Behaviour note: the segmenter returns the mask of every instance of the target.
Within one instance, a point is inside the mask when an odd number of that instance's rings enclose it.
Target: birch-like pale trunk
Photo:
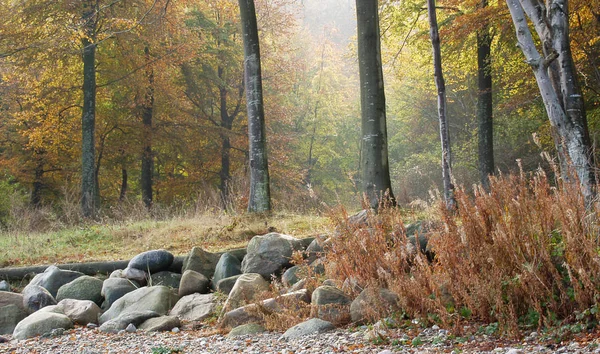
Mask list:
[[[533,71],[550,121],[557,134],[558,141],[554,143],[568,155],[568,161],[562,156],[561,166],[567,166],[575,171],[579,180],[582,193],[588,206],[594,198],[596,191],[592,152],[587,125],[582,94],[578,85],[569,43],[568,0],[549,0],[545,3],[534,0],[506,0],[515,26],[518,44]],[[542,51],[543,55],[539,52],[528,26],[527,17],[531,20],[543,46]],[[564,177],[568,176],[569,170],[563,169],[562,173]]]
[[[356,0],[358,43],[358,50],[361,102],[362,141],[361,162],[363,191],[368,199],[370,207],[377,209],[381,202],[395,203],[389,172],[385,99],[383,75],[381,57],[378,6],[378,0]]]
[[[446,112],[446,91],[445,82],[443,76],[441,54],[440,42],[436,12],[435,0],[427,0],[428,13],[430,28],[430,36],[432,44],[433,53],[434,75],[437,91],[438,115],[439,121],[442,156],[441,162],[442,168],[443,185],[446,207],[450,210],[454,209],[455,205],[454,196],[454,187],[451,181],[452,172],[451,169],[451,159],[450,140]]]
[[[244,48],[244,56],[245,80],[247,107],[249,142],[250,188],[248,207],[248,212],[266,212],[271,210],[268,162],[266,144],[265,124],[261,73],[260,50],[254,0],[239,0]]]
[[[91,0],[83,2],[83,12],[82,16],[84,37],[82,38],[83,82],[82,137],[82,153],[81,202],[82,212],[85,217],[91,217],[95,215],[97,207],[95,173],[95,121],[96,87],[95,52],[96,50],[95,38],[97,9],[95,0]]]

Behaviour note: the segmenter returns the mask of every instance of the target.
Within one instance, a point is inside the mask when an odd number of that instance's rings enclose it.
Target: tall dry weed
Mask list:
[[[432,262],[409,241],[399,210],[391,208],[384,209],[377,215],[370,213],[362,224],[344,222],[344,212],[338,212],[337,220],[339,236],[333,239],[328,257],[328,271],[331,276],[358,284],[358,289],[369,285],[386,286],[399,294],[404,311],[411,316],[431,319],[449,325],[456,325],[466,316],[488,322],[498,322],[505,332],[516,333],[522,324],[544,326],[556,325],[558,320],[567,319],[576,311],[582,311],[596,305],[600,283],[600,264],[596,206],[592,212],[586,208],[578,186],[572,183],[551,184],[546,175],[541,171],[531,176],[520,175],[493,177],[489,194],[477,186],[472,194],[459,187],[456,192],[457,212],[451,213],[440,201],[437,216],[442,221],[437,228],[428,233],[429,242],[428,246],[435,255]]]

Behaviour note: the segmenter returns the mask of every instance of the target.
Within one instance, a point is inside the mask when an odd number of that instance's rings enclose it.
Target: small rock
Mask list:
[[[93,329],[98,328],[98,325],[94,323],[89,323],[85,326],[89,329]]]
[[[136,332],[137,329],[136,326],[131,323],[125,328],[125,331],[129,333],[133,333]]]
[[[170,331],[173,333],[179,333],[180,331],[181,330],[177,327],[175,327]]]
[[[281,339],[289,339],[301,337],[311,334],[319,333],[323,333],[335,329],[335,326],[331,322],[325,321],[317,318],[313,318],[308,320],[290,328],[282,335]]]
[[[5,280],[1,280],[3,281],[0,281],[0,291],[3,291],[10,292],[11,290],[10,284]]]

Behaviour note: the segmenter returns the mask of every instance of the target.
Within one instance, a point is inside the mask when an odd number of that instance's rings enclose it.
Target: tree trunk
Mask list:
[[[150,55],[148,45],[144,49],[146,60],[146,77],[148,81],[142,109],[142,140],[143,148],[141,160],[141,183],[142,201],[149,210],[152,206],[153,200],[153,176],[154,166],[153,161],[152,142],[153,128],[152,124],[154,99],[154,77],[153,70],[150,66]]]
[[[221,192],[221,196],[224,207],[227,207],[229,194],[229,182],[231,178],[230,171],[230,156],[231,144],[229,134],[232,128],[233,118],[229,116],[227,108],[227,89],[221,84],[219,89],[220,103],[220,107],[221,143],[221,169],[219,174],[220,178],[220,184],[219,188]],[[223,69],[220,65],[217,69],[218,77],[223,81]]]
[[[358,51],[361,99],[361,122],[362,138],[361,161],[363,191],[371,207],[376,209],[381,202],[394,204],[395,200],[392,192],[389,172],[384,84],[381,59],[379,21],[377,0],[356,0],[358,43]]]
[[[44,172],[44,158],[42,153],[36,151],[35,153],[36,159],[36,163],[34,171],[34,177],[33,186],[30,198],[30,203],[35,209],[41,205],[41,196],[42,190],[44,185],[42,179]]]
[[[446,206],[449,210],[454,209],[455,203],[453,194],[454,187],[451,181],[452,172],[451,169],[451,156],[449,132],[446,114],[446,93],[445,82],[443,77],[440,42],[436,12],[435,0],[428,0],[427,3],[430,27],[430,34],[433,51],[434,75],[436,85],[438,93],[438,111],[440,134],[442,153],[442,171],[444,195]]]
[[[479,144],[479,164],[480,180],[485,189],[489,190],[489,176],[494,174],[493,133],[493,118],[492,83],[491,48],[491,38],[488,25],[487,25],[477,33],[477,53],[478,75],[478,88],[477,117],[479,128],[478,132]],[[482,0],[481,7],[488,7],[488,0]]]
[[[95,42],[96,20],[96,2],[92,0],[83,2],[84,36],[82,40],[83,52],[83,99],[82,122],[82,189],[81,198],[82,212],[85,217],[93,217],[96,212],[97,205],[96,196],[95,169],[95,112],[96,90],[95,54],[96,46]]]
[[[260,51],[254,0],[239,0],[244,46],[244,58],[246,95],[248,120],[250,173],[250,190],[248,212],[265,212],[271,210],[268,164],[266,145],[265,124],[261,72]]]
[[[127,170],[123,165],[122,170],[122,179],[120,191],[119,200],[121,202],[125,200],[127,192],[128,186],[128,174]]]
[[[548,1],[548,9],[544,4],[530,0],[506,0],[516,29],[518,44],[524,55],[528,64],[532,67],[549,119],[558,136],[557,146],[568,154],[568,161],[563,161],[561,165],[573,169],[579,179],[581,190],[588,206],[592,202],[596,194],[595,177],[593,170],[593,159],[582,95],[578,85],[569,44],[568,5],[567,0],[554,0]],[[525,13],[530,18],[543,44],[544,58],[538,51],[528,25]],[[562,170],[563,176],[567,176],[570,171]]]

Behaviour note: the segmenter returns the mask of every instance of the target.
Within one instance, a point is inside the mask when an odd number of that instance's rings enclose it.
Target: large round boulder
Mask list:
[[[331,322],[336,325],[342,325],[350,322],[351,318],[349,309],[352,299],[341,290],[332,286],[320,286],[313,291],[311,298],[312,311],[311,316],[320,318],[320,319]]]
[[[18,323],[26,317],[27,317],[27,313],[23,309],[22,307],[12,304],[8,304],[8,305],[0,307],[0,335],[9,334],[13,333],[14,329]]]
[[[23,306],[26,311],[30,313],[35,312],[44,307],[52,305],[56,305],[56,301],[49,291],[43,287],[36,285],[30,285],[32,284],[26,286],[22,292],[23,298]]]
[[[128,267],[138,269],[149,273],[153,273],[161,271],[168,270],[173,262],[174,258],[173,254],[163,249],[158,250],[153,250],[144,252],[139,254],[132,258],[129,262]]]
[[[99,321],[101,324],[124,314],[128,313],[150,311],[155,312],[159,315],[165,315],[174,306],[177,301],[177,296],[168,287],[162,286],[153,286],[151,287],[143,287],[128,293],[114,302],[110,308],[100,316]]]
[[[64,314],[71,319],[75,324],[86,325],[90,323],[97,324],[98,322],[98,318],[101,312],[100,307],[94,302],[90,300],[62,299],[52,311]]]
[[[162,285],[171,288],[175,289],[179,288],[181,279],[182,278],[182,274],[166,271],[163,271],[152,274],[150,278],[150,284],[153,286]]]
[[[29,285],[35,285],[40,286],[44,288],[55,298],[56,298],[58,290],[60,287],[84,275],[83,273],[68,270],[64,270],[52,265],[47,268],[43,273],[38,274],[30,281]]]
[[[209,286],[210,281],[202,274],[188,268],[183,274],[179,285],[178,294],[181,297],[195,293],[199,293],[203,294],[208,292]]]
[[[303,246],[301,240],[288,235],[277,233],[271,233],[261,236],[256,236],[251,239],[247,247],[247,253],[242,262],[242,273],[256,273],[260,274],[266,279],[270,279],[273,274],[279,275],[284,267],[290,265],[290,260],[294,251],[302,250]]]
[[[239,259],[231,254],[227,252],[222,254],[218,262],[215,267],[214,275],[212,281],[212,285],[213,289],[216,289],[216,284],[222,279],[241,274],[241,263]]]
[[[60,287],[57,293],[56,300],[60,302],[61,300],[65,299],[88,300],[92,301],[98,305],[102,304],[103,298],[101,294],[103,285],[103,281],[97,278],[85,275],[84,275]]]
[[[376,288],[368,287],[361,292],[352,302],[350,308],[351,317],[352,321],[359,324],[368,321],[375,322],[381,318],[386,317],[392,313],[400,310],[399,301],[399,297],[396,293],[384,288]]]
[[[15,339],[22,340],[51,332],[54,329],[68,329],[73,327],[72,321],[65,315],[53,312],[45,311],[39,311],[31,315],[30,315],[17,324],[13,332],[13,338]]]
[[[192,321],[201,321],[212,315],[215,311],[216,307],[216,299],[213,294],[193,294],[182,297],[171,310],[169,314],[177,317],[181,320]]]
[[[138,289],[138,285],[127,279],[121,278],[109,278],[104,280],[101,291],[101,295],[106,299],[103,305],[103,309],[107,309],[111,307],[114,302],[126,294]]]
[[[224,310],[229,311],[243,306],[249,303],[252,303],[255,298],[262,293],[267,291],[270,289],[270,285],[260,274],[254,273],[248,273],[240,276],[233,287],[224,305]]]
[[[215,270],[216,265],[220,257],[220,255],[205,251],[200,247],[193,247],[189,254],[184,258],[182,266],[182,274],[187,270],[193,270],[204,275],[209,279],[213,277]]]

